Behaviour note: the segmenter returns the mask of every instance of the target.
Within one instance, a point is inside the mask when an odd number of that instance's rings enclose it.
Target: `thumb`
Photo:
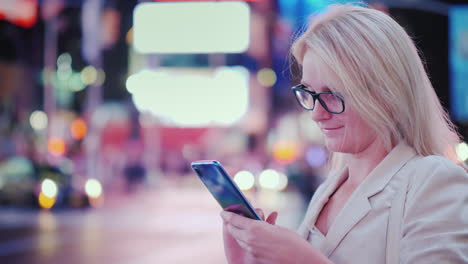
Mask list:
[[[275,225],[276,223],[277,218],[278,214],[278,212],[274,211],[276,212],[273,212],[267,217],[266,222],[268,222],[270,224]]]

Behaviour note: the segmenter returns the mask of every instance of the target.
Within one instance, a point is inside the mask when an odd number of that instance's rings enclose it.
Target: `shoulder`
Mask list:
[[[424,170],[442,169],[443,170],[450,171],[454,171],[465,172],[466,173],[463,168],[459,166],[452,161],[442,156],[435,155],[432,155],[428,156],[418,156],[414,159],[407,163],[411,167],[412,167]]]
[[[403,171],[409,174],[409,186],[411,187],[420,186],[426,184],[441,182],[442,181],[446,183],[453,183],[453,181],[461,182],[468,185],[468,173],[460,166],[459,166],[452,161],[444,157],[435,155],[423,157],[419,156],[408,162]]]
[[[468,198],[468,174],[464,169],[445,157],[438,156],[434,156],[418,157],[407,163],[405,170],[409,178],[407,191],[406,204],[407,210],[414,210],[415,206],[419,209],[427,208],[433,210],[442,204],[449,203],[454,209],[457,205],[461,211],[467,210],[465,202]]]
[[[404,210],[402,228],[401,263],[467,263],[468,258],[465,239],[468,235],[468,202],[468,175],[464,169],[446,158],[438,156],[429,156],[425,157],[417,157],[409,162],[405,169],[409,178],[406,200],[403,206]]]

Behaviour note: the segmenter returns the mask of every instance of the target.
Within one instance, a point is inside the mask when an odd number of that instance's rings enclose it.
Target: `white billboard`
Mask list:
[[[154,3],[145,2],[137,5],[134,11],[133,31],[134,35],[134,48],[141,53],[241,53],[247,50],[249,45],[250,17],[250,7],[244,2],[176,2],[166,3],[162,2]]]
[[[249,74],[246,68],[238,66],[234,67],[204,68],[159,68],[155,70],[146,69],[132,75],[127,80],[126,85],[138,110],[149,113],[159,118],[164,124],[185,127],[225,126],[234,124],[242,119],[248,110],[249,98]]]

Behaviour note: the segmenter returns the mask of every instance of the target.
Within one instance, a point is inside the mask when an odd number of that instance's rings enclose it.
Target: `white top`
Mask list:
[[[316,248],[320,249],[322,246],[325,239],[325,237],[323,233],[314,225],[313,226],[308,228],[309,233],[308,234],[306,240]]]

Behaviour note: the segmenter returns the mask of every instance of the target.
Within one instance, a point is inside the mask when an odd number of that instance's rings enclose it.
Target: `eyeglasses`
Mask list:
[[[298,102],[304,109],[310,111],[314,110],[315,106],[316,100],[318,100],[324,109],[329,112],[335,114],[339,114],[344,112],[345,108],[344,101],[341,96],[329,91],[325,92],[317,93],[307,90],[305,84],[301,84],[294,86],[290,89],[293,91]]]

